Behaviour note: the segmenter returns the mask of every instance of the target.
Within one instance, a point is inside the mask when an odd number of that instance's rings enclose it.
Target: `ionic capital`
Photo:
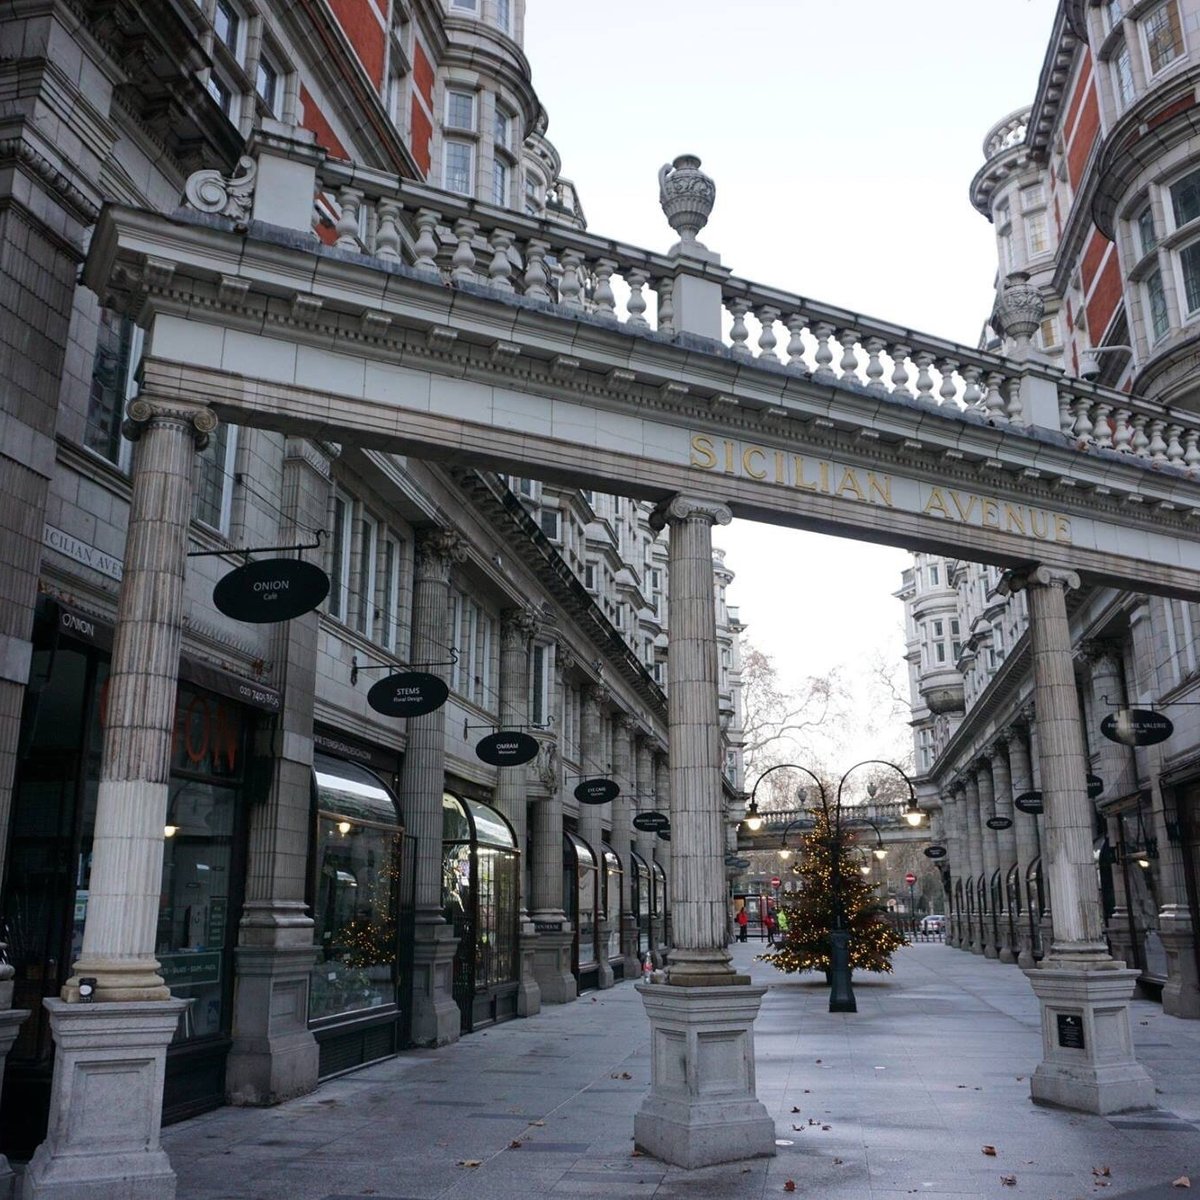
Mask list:
[[[215,412],[205,407],[175,400],[158,400],[143,395],[131,400],[126,409],[126,418],[122,426],[122,433],[129,440],[136,443],[153,424],[180,425],[189,428],[197,450],[203,450],[208,443],[209,437],[217,429],[219,422]]]
[[[1060,568],[1041,565],[1030,568],[1006,571],[1000,582],[999,589],[1004,595],[1010,595],[1037,587],[1057,587],[1064,592],[1076,590],[1082,585],[1078,573]]]
[[[669,524],[677,524],[686,521],[706,521],[711,525],[728,525],[732,519],[732,513],[728,506],[715,501],[678,494],[659,503],[650,515],[649,522],[652,528],[657,531]]]

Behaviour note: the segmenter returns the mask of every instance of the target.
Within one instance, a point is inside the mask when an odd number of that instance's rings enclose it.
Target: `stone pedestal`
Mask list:
[[[461,1033],[461,1013],[453,995],[453,964],[458,942],[451,926],[445,923],[418,923],[414,928],[412,1016],[412,1035],[414,1043],[424,1046],[441,1046],[457,1041]]]
[[[312,942],[312,923],[303,906],[261,905],[248,905],[241,926],[242,942],[235,951],[238,986],[235,994],[234,1025],[238,1032],[226,1065],[226,1093],[229,1103],[237,1105],[270,1105],[312,1091],[318,1078],[319,1048],[308,1026],[309,987],[315,952]]]
[[[622,918],[621,943],[625,980],[639,979],[642,975],[640,956],[638,952],[638,931],[636,919],[632,915],[626,914]]]
[[[176,1177],[159,1142],[166,1049],[187,1001],[72,1003],[45,998],[56,1049],[47,1138],[34,1154],[25,1174],[22,1197],[28,1200],[174,1200]]]
[[[539,938],[534,930],[531,922],[524,922],[519,936],[518,951],[518,975],[517,1014],[522,1017],[535,1016],[541,1010],[541,994],[536,973],[536,962]]]
[[[1034,1101],[1080,1111],[1102,1114],[1155,1107],[1154,1082],[1134,1057],[1129,1012],[1129,1005],[1138,973],[1115,964],[1109,969],[1081,970],[1060,966],[1042,967],[1026,973],[1042,1007],[1043,1059],[1031,1078],[1031,1096]]]
[[[572,972],[573,933],[568,923],[562,922],[540,921],[535,915],[535,926],[537,930],[533,963],[533,968],[542,1003],[551,1004],[567,1003],[576,999],[578,994],[577,982]]]
[[[598,921],[597,934],[598,958],[598,986],[602,991],[615,985],[615,975],[608,957],[608,951],[610,932],[610,923],[606,920]]]
[[[727,986],[680,987],[669,984],[638,984],[651,1025],[652,1087],[633,1123],[636,1148],[662,1161],[689,1169],[775,1154],[775,1123],[756,1096],[753,1027],[766,988],[735,983]]]
[[[1172,905],[1164,908],[1159,915],[1158,931],[1168,960],[1168,977],[1162,993],[1163,1012],[1173,1016],[1192,1019],[1200,1017],[1200,982],[1198,978],[1195,952],[1194,931],[1188,911],[1180,906]]]
[[[2,1083],[4,1062],[21,1025],[29,1014],[29,1010],[5,1008],[0,1010],[0,1083]],[[14,1174],[5,1156],[0,1153],[0,1200],[12,1200],[14,1193]],[[9,979],[5,980],[7,990],[11,993],[11,976],[12,968],[8,967]]]

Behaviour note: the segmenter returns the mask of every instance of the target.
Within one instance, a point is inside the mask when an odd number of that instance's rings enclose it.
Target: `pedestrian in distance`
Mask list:
[[[776,931],[780,942],[786,941],[786,937],[789,925],[787,915],[785,910],[779,909],[776,915]]]
[[[746,942],[748,937],[748,930],[749,918],[746,910],[744,907],[738,911],[735,920],[739,927],[739,931],[738,938],[739,942]]]
[[[765,911],[763,917],[763,927],[765,939],[768,943],[773,945],[775,940],[775,919],[770,911]]]

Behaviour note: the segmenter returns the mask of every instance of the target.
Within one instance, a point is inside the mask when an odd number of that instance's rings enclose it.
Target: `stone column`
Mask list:
[[[659,811],[663,806],[656,793],[656,784],[649,735],[643,730],[639,730],[635,738],[634,758],[637,774],[637,789],[639,811]],[[651,916],[648,953],[654,966],[660,966],[658,950],[662,925],[661,918],[654,908],[653,892],[655,879],[653,866],[657,839],[655,831],[634,830],[635,847],[650,870],[651,906]]]
[[[226,1065],[226,1094],[231,1104],[273,1104],[311,1090],[318,1078],[318,1046],[308,1026],[310,973],[314,964],[313,923],[306,901],[311,810],[314,706],[319,617],[316,611],[271,627],[271,658],[283,697],[283,710],[272,734],[269,790],[262,801],[251,806],[246,892],[236,954],[232,1044]],[[290,438],[285,441],[279,544],[303,542],[305,532],[325,525],[330,478],[331,458],[309,440]]]
[[[607,689],[589,682],[582,691],[580,771],[585,778],[609,776],[611,769],[604,736],[603,706],[607,704],[609,697]],[[600,857],[599,870],[605,873],[603,827],[607,816],[611,825],[611,805],[579,804],[578,833]],[[608,956],[610,928],[606,910],[598,914],[596,925],[598,985],[602,990],[613,985],[614,975]]]
[[[655,855],[663,870],[667,885],[665,900],[665,909],[660,929],[662,966],[671,943],[671,898],[670,881],[672,876],[671,853],[671,842],[656,837]],[[655,788],[659,806],[662,811],[670,812],[670,788],[669,759],[665,751],[656,751],[654,756],[655,772]]]
[[[518,878],[520,920],[519,979],[517,1010],[520,1016],[533,1016],[540,1010],[541,999],[535,973],[536,932],[529,916],[525,882],[527,847],[527,766],[499,767],[495,795],[496,806],[512,825],[521,857],[521,868]],[[533,639],[540,626],[540,617],[532,607],[506,609],[501,616],[501,633],[499,711],[502,728],[523,728],[529,725],[530,662]]]
[[[1002,738],[990,748],[994,794],[994,809],[996,817],[1010,821],[1009,827],[997,832],[998,863],[1001,875],[1002,908],[1000,914],[1000,940],[998,957],[1002,963],[1016,963],[1018,946],[1017,929],[1020,914],[1014,911],[1008,888],[1008,875],[1017,862],[1017,850],[1014,823],[1013,795],[1010,764],[1007,751],[1007,741]]]
[[[563,881],[563,775],[557,732],[545,731],[538,734],[539,755],[532,772],[529,793],[532,814],[531,847],[531,908],[536,937],[533,967],[542,1001],[546,1003],[564,1003],[575,999],[578,993],[577,981],[572,971],[573,932],[564,910]],[[554,656],[553,689],[549,710],[557,714],[553,725],[558,731],[565,728],[566,673],[575,665],[573,657],[565,646],[557,645]]]
[[[724,858],[725,810],[722,787],[711,526],[731,520],[724,505],[677,496],[657,507],[652,524],[669,524],[669,629],[668,676],[673,922],[675,943],[670,952],[667,982],[638,984],[652,1027],[652,1088],[634,1120],[635,1144],[661,1160],[689,1168],[776,1153],[774,1122],[755,1094],[753,1025],[765,988],[733,973],[728,947]]]
[[[987,826],[987,821],[993,816],[994,802],[994,791],[990,763],[985,758],[978,761],[975,768],[975,778],[979,796],[980,832],[983,860],[983,896],[986,902],[981,908],[985,957],[999,958],[999,923],[998,904],[993,888],[993,881],[999,866],[997,832]]]
[[[1039,853],[1037,816],[1020,811],[1014,806],[1013,814],[1018,870],[1018,883],[1022,904],[1022,910],[1017,925],[1018,936],[1017,963],[1024,970],[1032,969],[1036,964],[1033,926],[1036,922],[1036,913],[1031,923],[1031,911],[1035,903],[1027,884],[1027,872]],[[1014,797],[1034,789],[1029,752],[1021,726],[1011,726],[1003,735],[1008,743],[1010,771]]]
[[[175,1177],[159,1142],[165,1052],[186,1002],[171,1000],[154,955],[178,669],[184,613],[183,596],[196,452],[218,425],[211,410],[142,396],[128,406],[127,435],[137,440],[123,574],[114,635],[94,833],[89,898],[81,953],[59,999],[46,999],[56,1046],[48,1135],[28,1166],[24,1195],[34,1200],[57,1197],[107,1200],[117,1179],[131,1196],[166,1197],[174,1195]],[[80,1005],[80,981],[93,980],[94,1002]]]
[[[407,743],[400,773],[400,796],[406,828],[416,839],[413,1007],[412,1037],[418,1045],[437,1046],[459,1040],[462,1016],[452,993],[453,964],[458,941],[451,924],[445,920],[443,904],[443,797],[445,782],[445,711],[406,718]],[[455,637],[450,626],[450,583],[453,566],[466,560],[465,544],[458,533],[441,527],[419,531],[415,542],[411,658],[412,663],[442,662]]]
[[[959,827],[962,810],[961,788],[949,787],[942,793],[942,825],[947,853],[946,861],[950,879],[950,892],[947,909],[947,926],[945,940],[947,945],[961,949],[963,942],[963,931],[961,925],[961,914],[958,908],[958,886],[964,874],[963,857],[965,850],[965,840],[960,836]]]
[[[632,819],[636,789],[631,742],[633,727],[632,720],[627,714],[617,713],[612,726],[613,750],[613,774],[622,790],[613,804],[612,846],[625,870],[621,938],[624,979],[637,979],[640,975],[640,963],[638,953],[637,914],[634,906],[636,871],[632,856],[633,842]]]
[[[973,773],[968,771],[963,780],[964,795],[963,800],[966,823],[967,858],[969,869],[970,890],[973,897],[974,913],[969,915],[967,948],[976,954],[983,954],[985,946],[983,908],[980,893],[980,883],[984,872],[978,783]]]
[[[1128,1007],[1138,974],[1111,959],[1103,939],[1103,923],[1092,855],[1093,814],[1086,792],[1086,768],[1065,593],[1079,585],[1078,575],[1038,566],[1024,573],[1007,575],[1004,587],[1027,590],[1046,837],[1042,855],[1053,895],[1053,938],[1049,953],[1029,976],[1042,1008],[1043,1059],[1031,1078],[1033,1100],[1101,1114],[1154,1105],[1154,1083],[1134,1057]]]

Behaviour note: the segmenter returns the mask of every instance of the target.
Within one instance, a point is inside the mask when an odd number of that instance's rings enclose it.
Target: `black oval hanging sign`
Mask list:
[[[1043,800],[1041,791],[1030,791],[1018,795],[1014,800],[1014,806],[1020,811],[1032,815],[1037,815],[1043,813]]]
[[[620,793],[620,786],[612,779],[599,777],[584,780],[576,786],[573,793],[576,799],[582,804],[597,805],[609,802],[616,798]]]
[[[669,828],[656,830],[656,837],[669,843],[671,839],[671,833]]]
[[[994,816],[987,819],[986,824],[989,829],[998,831],[1007,829],[1011,827],[1013,823],[1011,818],[1000,816]]]
[[[1101,795],[1104,789],[1104,783],[1101,777],[1089,773],[1086,777],[1086,793],[1089,799],[1095,799]]]
[[[436,711],[445,704],[449,693],[448,686],[441,678],[426,672],[401,672],[389,676],[372,685],[367,697],[368,703],[375,711],[387,716],[398,717],[415,717]]]
[[[476,754],[484,762],[498,767],[522,765],[534,759],[538,752],[538,743],[532,736],[518,731],[501,731],[483,738],[476,746]]]
[[[668,815],[664,813],[651,811],[636,814],[632,820],[632,824],[635,829],[646,832],[655,832],[670,828],[670,821]]]
[[[940,859],[947,857],[947,851],[946,847],[939,845],[932,845],[925,848],[923,852],[925,856],[931,859]]]
[[[254,561],[235,569],[218,581],[213,590],[213,604],[225,615],[240,621],[252,623],[272,623],[290,620],[310,612],[322,603],[331,588],[329,578],[319,566],[296,559],[277,558]]]
[[[1167,716],[1152,710],[1134,708],[1120,710],[1104,717],[1100,726],[1101,735],[1115,742],[1130,746],[1146,746],[1158,744],[1170,737],[1174,730],[1173,724]]]

